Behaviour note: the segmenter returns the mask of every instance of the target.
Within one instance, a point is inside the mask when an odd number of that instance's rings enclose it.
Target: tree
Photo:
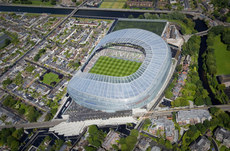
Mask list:
[[[229,124],[230,122],[230,118],[228,114],[224,112],[220,113],[218,116],[218,120],[223,123],[224,126],[226,127],[230,126]]]
[[[59,150],[64,143],[64,141],[60,139],[56,140],[55,141],[55,142],[51,149],[53,151]]]
[[[4,45],[6,46],[10,44],[11,42],[11,40],[9,39],[5,39]]]
[[[203,123],[204,126],[207,130],[210,126],[210,121],[206,119]]]
[[[91,146],[86,146],[83,148],[87,151],[97,151],[97,149],[95,147]]]
[[[210,124],[210,126],[215,127],[217,126],[220,121],[216,118],[212,118],[214,119],[211,119]]]
[[[152,17],[153,16],[149,13],[144,13],[144,18],[147,19],[151,19]]]
[[[143,15],[139,15],[138,18],[140,19],[144,19],[144,16]]]
[[[230,31],[226,31],[228,32],[223,32],[222,36],[222,40],[224,43],[229,45],[230,43]]]
[[[132,129],[130,135],[133,136],[138,137],[139,132],[138,131],[137,129],[133,129],[133,131]]]
[[[182,69],[182,64],[180,64],[176,67],[176,71],[180,72]]]
[[[220,110],[220,109],[216,107],[212,107],[210,108],[209,109],[209,110],[211,114],[216,116],[217,114]]]
[[[11,148],[11,143],[16,140],[12,135],[9,135],[7,138],[7,146],[10,146]]]
[[[230,51],[230,45],[227,45],[227,51]]]
[[[45,117],[45,121],[48,121],[52,119],[53,117],[52,113],[47,113]]]
[[[211,98],[210,97],[206,97],[204,102],[205,102],[206,105],[212,105]]]
[[[3,142],[4,144],[7,143],[7,138],[9,135],[10,137],[12,133],[10,129],[6,128],[3,128],[1,132],[1,139],[3,139]]]
[[[199,131],[203,134],[204,134],[206,130],[205,126],[201,123],[199,123],[195,125]]]
[[[3,86],[6,86],[12,83],[12,80],[8,77],[7,79],[3,81]]]
[[[185,106],[189,106],[189,103],[187,99],[186,101],[186,99],[182,97],[178,97],[176,100],[171,102],[172,106],[174,107]]]
[[[14,140],[11,142],[11,146],[9,147],[11,147],[11,151],[18,151],[20,143],[18,142],[20,141]]]
[[[101,142],[97,139],[96,139],[93,141],[89,143],[91,144],[97,148],[99,148],[101,146]]]
[[[14,81],[15,81],[15,84],[19,86],[20,85],[23,83],[23,78],[21,74],[21,72],[19,72],[16,77]]]
[[[30,122],[35,122],[39,116],[40,115],[38,111],[37,111],[35,107],[31,106],[30,106],[28,110],[28,112],[27,117]]]
[[[166,145],[164,146],[168,149],[172,149],[173,147],[171,143],[169,142],[171,141],[166,140],[164,145]]]
[[[117,151],[119,150],[119,148],[116,144],[112,144],[112,148]]]
[[[12,135],[14,137],[19,140],[23,134],[24,133],[24,129],[22,128],[15,130]]]
[[[128,8],[128,6],[126,2],[123,7],[124,8]]]
[[[56,0],[51,0],[51,5],[56,5]]]
[[[89,134],[92,134],[90,135],[97,133],[98,131],[98,129],[96,125],[92,125],[91,126],[90,125],[88,130]]]
[[[128,150],[128,146],[125,144],[121,144],[121,151],[127,151]]]
[[[195,100],[195,105],[200,106],[200,105],[204,105],[204,101],[203,98],[199,97],[198,96]]]
[[[34,58],[34,62],[35,60],[36,62],[40,59],[40,55],[36,54]]]
[[[133,16],[132,14],[127,17],[130,18],[130,19],[135,17]]]

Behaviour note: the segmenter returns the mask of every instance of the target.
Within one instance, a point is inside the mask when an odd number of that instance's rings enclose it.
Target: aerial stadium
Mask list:
[[[124,110],[128,110],[142,107],[154,100],[162,88],[169,74],[172,62],[171,61],[171,51],[167,43],[159,36],[152,32],[140,29],[123,29],[111,33],[105,36],[94,49],[85,63],[69,82],[67,89],[69,95],[79,105],[95,110],[99,110],[107,112],[114,112]]]

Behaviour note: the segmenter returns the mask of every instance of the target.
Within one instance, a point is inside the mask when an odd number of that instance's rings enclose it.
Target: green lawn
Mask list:
[[[183,21],[179,20],[168,20],[171,22],[175,23],[179,25],[183,28],[185,29],[185,34],[192,34],[193,33],[193,29],[187,26]]]
[[[53,5],[52,5],[50,0],[49,1],[45,1],[43,2],[40,0],[29,0],[28,1],[33,3],[31,4],[20,4],[20,1],[16,1],[12,3],[15,4],[26,5],[30,5],[43,6],[55,6]]]
[[[56,74],[52,72],[48,72],[50,73],[46,73],[43,77],[43,78],[42,82],[46,84],[51,86],[55,86],[61,79],[58,78],[60,77]]]
[[[50,1],[46,2],[45,1],[43,2],[40,0],[30,0],[32,3],[32,5],[36,5],[49,6],[54,6],[50,4],[52,3]]]
[[[220,35],[219,35],[214,38],[214,43],[212,47],[213,48],[215,49],[216,62],[217,68],[217,75],[223,75],[221,74],[227,75],[225,74],[230,74],[230,51],[227,51],[227,45],[221,42],[221,40]]]
[[[126,60],[113,58],[105,56],[101,56],[96,62],[92,68],[91,68],[89,72],[92,73],[104,75],[114,76],[121,77],[130,75],[137,71],[137,70],[141,65],[143,63],[132,61]]]
[[[123,8],[124,4],[125,4],[126,0],[104,0],[100,6],[100,8],[116,8],[120,9]]]
[[[133,28],[137,28],[147,30],[157,34],[157,35],[161,36],[162,33],[166,24],[166,22],[156,21],[148,21],[140,20],[142,21],[132,20],[119,20],[117,24],[115,26],[113,30],[114,31],[120,30],[122,29]]]

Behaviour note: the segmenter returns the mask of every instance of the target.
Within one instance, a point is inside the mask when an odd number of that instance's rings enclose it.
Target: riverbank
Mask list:
[[[215,98],[216,103],[223,104],[225,104],[229,103],[229,97],[225,94],[226,89],[224,84],[219,84],[216,77],[218,74],[218,70],[217,61],[219,61],[216,57],[217,53],[216,55],[217,52],[220,56],[223,50],[224,49],[221,49],[220,45],[222,42],[226,44],[228,43],[228,39],[226,38],[227,39],[222,38],[225,37],[228,35],[228,31],[226,30],[230,30],[226,27],[218,26],[217,27],[213,27],[209,32],[206,45],[207,45],[205,50],[203,54],[201,54],[202,58],[202,69],[204,73],[204,77],[205,77],[208,84],[209,90],[210,88],[211,93]],[[222,68],[224,68],[224,64],[220,64],[220,68],[219,71]],[[218,36],[221,37],[221,41],[216,39],[216,36],[218,39]],[[222,57],[224,58],[218,58],[223,61],[226,58]],[[229,60],[229,58],[227,58],[228,60],[225,60],[224,63]],[[228,70],[229,69],[228,67],[224,70]],[[224,52],[226,51],[228,54],[228,51],[226,50],[224,50]]]
[[[42,7],[47,8],[57,8],[68,9],[72,9],[72,10],[76,8],[74,7],[65,7],[58,5],[59,6],[55,5],[47,5],[49,6],[45,5],[40,5],[26,4],[0,4],[0,8],[2,6],[17,7],[33,7],[44,8]]]

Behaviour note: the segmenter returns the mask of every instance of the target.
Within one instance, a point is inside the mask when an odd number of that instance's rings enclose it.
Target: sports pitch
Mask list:
[[[100,8],[123,8],[124,4],[125,4],[126,0],[103,0],[102,5],[101,3]]]
[[[104,75],[113,76],[121,77],[130,75],[137,71],[139,67],[140,67],[142,63],[140,62],[131,61],[127,60],[113,58],[105,56],[101,56],[96,62],[92,68],[91,68],[89,72],[92,73]]]

